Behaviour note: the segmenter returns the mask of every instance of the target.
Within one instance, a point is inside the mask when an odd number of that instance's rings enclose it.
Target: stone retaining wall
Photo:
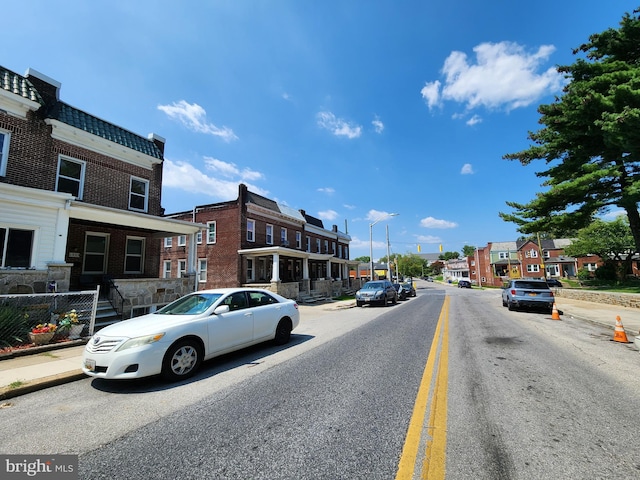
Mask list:
[[[620,306],[634,308],[640,308],[640,294],[633,294],[606,292],[602,292],[587,290],[560,288],[556,289],[553,289],[556,296],[565,298]]]

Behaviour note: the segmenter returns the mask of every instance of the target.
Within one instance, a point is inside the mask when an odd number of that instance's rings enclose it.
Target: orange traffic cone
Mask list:
[[[615,325],[613,341],[619,342],[622,343],[630,343],[628,340],[626,333],[622,324],[620,316],[616,316],[616,325]]]
[[[557,308],[555,301],[553,304],[552,313],[552,320],[561,320],[558,309]]]

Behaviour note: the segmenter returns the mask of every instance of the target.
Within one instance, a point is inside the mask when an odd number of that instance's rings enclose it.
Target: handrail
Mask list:
[[[112,277],[106,274],[103,278],[103,282],[109,287],[109,291],[107,293],[107,299],[114,309],[122,316],[124,315],[124,304],[126,300],[123,296],[119,290]],[[115,291],[119,297],[120,303],[120,308],[112,302],[111,291]]]

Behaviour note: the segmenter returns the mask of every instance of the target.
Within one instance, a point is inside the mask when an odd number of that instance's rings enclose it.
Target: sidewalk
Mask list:
[[[46,347],[42,347],[31,354],[0,360],[0,401],[38,390],[88,377],[81,372],[81,360],[84,344],[76,343],[69,347],[46,350]],[[557,297],[556,305],[561,317],[569,317],[598,324],[611,329],[613,335],[617,316],[619,316],[630,342],[634,341],[635,336],[640,335],[640,309],[629,308]],[[321,315],[337,309],[343,309],[355,306],[355,300],[309,305],[300,305],[300,310],[303,317]]]

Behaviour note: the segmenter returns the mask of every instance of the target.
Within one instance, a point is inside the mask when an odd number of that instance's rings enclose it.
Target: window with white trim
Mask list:
[[[343,258],[343,247],[340,243],[338,246],[338,258]]]
[[[306,236],[306,251],[310,253],[311,251],[311,238],[310,236]]]
[[[296,234],[296,247],[297,249],[301,249],[302,236],[301,232],[297,231]]]
[[[288,246],[287,233],[287,229],[285,228],[281,228],[281,245],[284,246]]]
[[[525,252],[525,258],[538,258],[538,250],[537,250],[534,248],[531,249],[526,251]]]
[[[58,162],[58,167],[56,183],[56,191],[71,194],[77,198],[82,200],[86,164],[84,162],[67,157],[60,156]]]
[[[527,267],[527,272],[532,273],[536,273],[540,271],[540,265],[538,264],[528,264]]]
[[[186,276],[187,270],[186,271],[187,266],[187,262],[183,259],[184,260],[178,260],[178,278],[182,278]]]
[[[0,176],[6,176],[6,171],[8,160],[8,155],[10,139],[10,133],[4,130],[0,130]]]
[[[336,252],[336,242],[334,242],[336,241],[332,242],[332,252],[335,256]]]
[[[172,247],[172,243],[173,237],[165,237],[164,240],[164,247],[166,248],[170,248]]]
[[[498,254],[498,258],[501,259],[508,259],[510,255],[510,252],[499,252]]]
[[[329,251],[329,245],[328,240],[324,240],[324,249],[325,253],[328,253]]]
[[[254,263],[253,259],[249,258],[247,260],[247,281],[253,281],[254,279]]]
[[[247,241],[250,242],[254,242],[255,240],[255,220],[249,219],[247,221]]]
[[[198,244],[202,244],[202,239],[203,237],[202,230],[199,230],[196,234],[196,243]]]
[[[86,274],[99,274],[106,273],[106,262],[108,251],[110,235],[108,233],[94,232],[87,232],[85,235],[85,243],[83,264],[83,268],[82,272]]]
[[[186,246],[186,235],[179,235],[178,238],[178,246]]]
[[[316,247],[317,253],[321,253],[321,240],[317,238],[316,241]]]
[[[9,227],[0,227],[0,267],[5,268],[32,268],[33,249],[34,245],[35,231],[29,229]]]
[[[199,259],[198,262],[198,279],[199,283],[205,283],[207,279],[207,259]]]
[[[141,178],[131,177],[130,185],[129,204],[129,209],[139,211],[146,212],[148,208],[149,181]]]
[[[145,241],[145,237],[127,237],[125,251],[125,260],[124,273],[143,273],[144,269],[144,261]]]
[[[216,221],[211,221],[213,222],[207,222],[207,244],[215,244],[217,239],[217,225]]]
[[[272,245],[273,243],[273,225],[269,224],[267,224],[266,227],[266,244]]]
[[[583,267],[587,269],[588,271],[593,272],[597,270],[597,263],[585,263]]]
[[[163,263],[163,278],[171,278],[171,260],[165,260]]]

